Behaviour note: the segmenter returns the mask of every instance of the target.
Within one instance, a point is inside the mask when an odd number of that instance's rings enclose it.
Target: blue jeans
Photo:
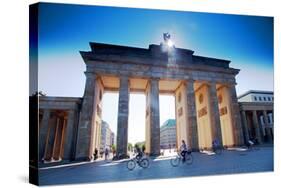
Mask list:
[[[182,152],[181,150],[181,155],[183,158],[183,162],[185,162],[185,156],[187,152],[188,151],[183,150]]]

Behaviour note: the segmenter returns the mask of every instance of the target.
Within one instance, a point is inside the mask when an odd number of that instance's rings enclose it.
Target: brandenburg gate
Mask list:
[[[56,158],[79,160],[86,160],[91,158],[95,148],[99,148],[99,133],[101,124],[102,100],[105,91],[114,91],[119,93],[117,132],[117,157],[124,158],[127,154],[129,106],[130,92],[144,93],[146,97],[145,128],[145,135],[146,153],[153,155],[160,155],[159,94],[172,94],[175,98],[177,147],[181,145],[181,140],[185,140],[193,150],[210,149],[215,138],[224,146],[238,146],[244,144],[240,114],[235,87],[236,83],[235,77],[240,70],[229,67],[230,61],[219,59],[194,55],[194,51],[179,48],[163,43],[159,45],[150,44],[148,49],[90,42],[91,51],[81,51],[80,53],[86,65],[85,75],[86,79],[84,94],[83,98],[73,98],[66,100],[59,98],[48,101],[48,97],[42,97],[40,110],[42,114],[40,128],[45,131],[40,131],[40,155],[41,159],[57,156]],[[62,118],[55,122],[62,127],[55,132],[46,127],[50,124],[50,105],[56,104],[62,109],[59,113],[52,111]],[[44,112],[49,109],[48,113]]]

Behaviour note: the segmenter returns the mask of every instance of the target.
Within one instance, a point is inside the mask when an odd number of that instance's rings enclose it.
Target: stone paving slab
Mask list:
[[[99,183],[103,182],[126,181],[136,180],[169,178],[214,175],[218,175],[238,173],[267,172],[273,172],[273,147],[260,147],[259,149],[250,151],[244,150],[239,151],[235,150],[224,150],[221,155],[209,155],[197,152],[193,153],[194,160],[192,165],[181,164],[177,167],[170,166],[170,157],[163,158],[160,160],[150,159],[150,165],[147,169],[143,169],[137,166],[133,171],[129,171],[126,166],[126,161],[118,162],[106,162],[102,161],[95,163],[84,164],[68,167],[64,167],[56,169],[47,169],[39,171],[40,179],[39,178],[40,185],[68,184],[79,183]]]

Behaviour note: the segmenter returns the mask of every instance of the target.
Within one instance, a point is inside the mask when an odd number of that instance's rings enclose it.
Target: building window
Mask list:
[[[257,97],[255,96],[254,95],[254,100],[257,101]]]
[[[262,99],[263,98],[259,97],[259,101],[262,101]]]
[[[268,97],[268,101],[271,101],[271,99],[272,98]]]
[[[264,101],[266,101],[266,97],[263,97]]]

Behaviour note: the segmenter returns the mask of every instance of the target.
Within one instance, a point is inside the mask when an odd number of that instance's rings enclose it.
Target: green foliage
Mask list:
[[[145,142],[143,141],[144,142],[139,142],[135,143],[134,147],[136,147],[134,148],[138,147],[144,151],[145,151]]]
[[[132,143],[128,143],[128,150],[131,151],[133,150],[133,146]]]
[[[111,146],[112,150],[112,151],[116,151],[116,145],[114,144]]]

